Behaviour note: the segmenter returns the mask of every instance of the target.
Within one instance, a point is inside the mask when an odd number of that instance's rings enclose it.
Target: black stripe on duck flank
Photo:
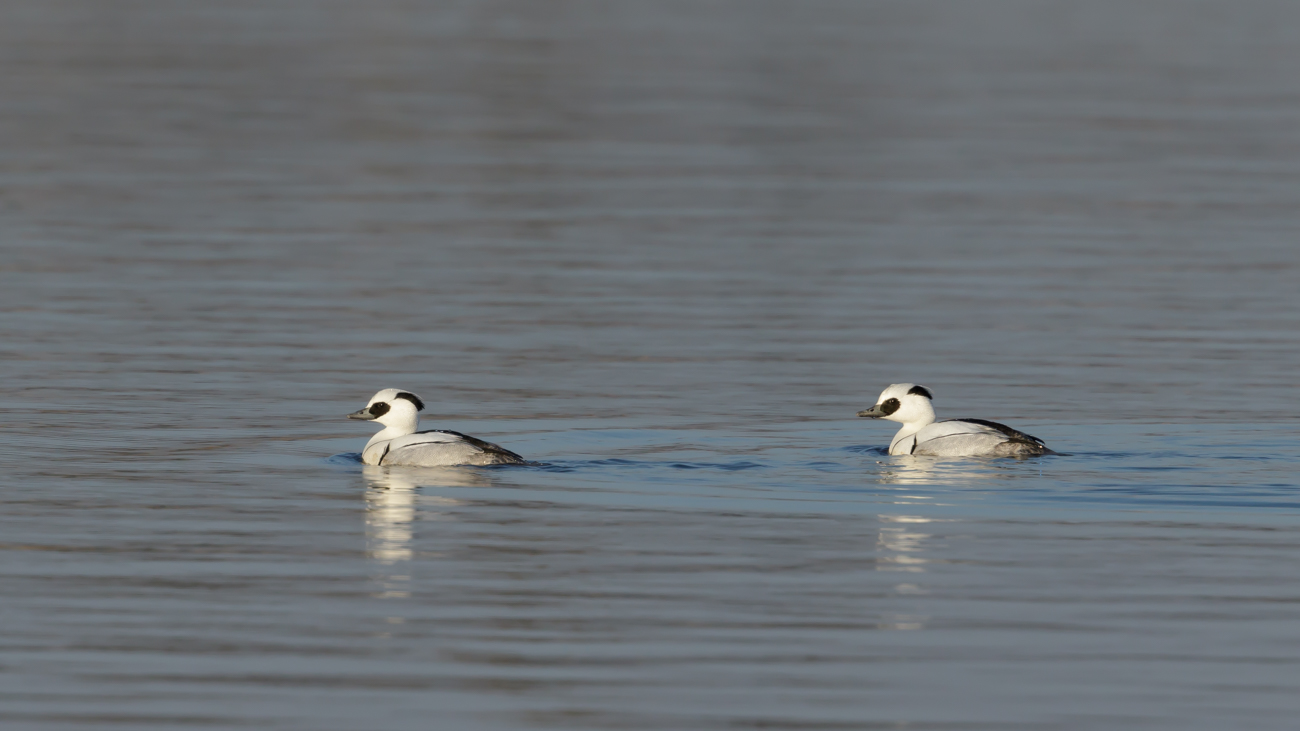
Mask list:
[[[1043,440],[1015,429],[1003,424],[982,419],[972,418],[951,419],[953,421],[972,423],[992,428],[1013,439],[1025,441],[1035,442],[1039,444],[1044,444]]]

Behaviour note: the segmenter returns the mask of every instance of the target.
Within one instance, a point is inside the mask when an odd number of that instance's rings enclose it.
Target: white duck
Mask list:
[[[375,421],[387,427],[370,438],[362,453],[363,462],[370,465],[435,466],[474,465],[521,464],[526,462],[522,457],[497,445],[453,431],[441,430],[418,431],[419,413],[424,407],[422,400],[411,392],[392,388],[379,391],[371,399],[366,407],[347,415],[351,419]]]
[[[1054,453],[1040,439],[995,422],[978,419],[959,419],[936,422],[931,393],[926,387],[909,383],[891,385],[882,392],[876,405],[870,409],[858,412],[859,417],[881,418],[902,423],[902,427],[892,440],[889,450],[890,455],[1025,457]]]

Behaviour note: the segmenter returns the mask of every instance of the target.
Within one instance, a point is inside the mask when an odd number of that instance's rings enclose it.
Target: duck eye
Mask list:
[[[887,416],[897,411],[901,405],[899,399],[895,398],[890,398],[881,404],[881,409]]]
[[[381,401],[370,406],[368,410],[371,415],[375,417],[380,417],[390,410],[389,404]]]

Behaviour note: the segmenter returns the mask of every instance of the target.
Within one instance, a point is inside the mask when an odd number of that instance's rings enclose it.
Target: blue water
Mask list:
[[[344,2],[103,3],[15,0],[0,11],[0,554],[0,727],[7,729],[900,729],[933,730],[1292,729],[1300,709],[1300,454],[1294,373],[1299,360],[1300,6],[1269,2],[696,3]],[[885,454],[895,425],[853,417],[892,382],[929,386],[940,417],[991,418],[1040,437],[1061,454],[1032,460],[937,460]],[[527,456],[533,466],[428,470],[367,468],[355,459],[374,427],[343,418],[383,387],[411,389],[429,405],[422,426],[470,433]]]
[[[360,438],[300,438],[244,450],[217,472],[202,455],[69,476],[45,467],[32,477],[41,490],[14,485],[5,492],[6,621],[26,631],[6,636],[6,715],[17,726],[426,727],[432,716],[469,727],[863,727],[867,719],[937,728],[1251,725],[1282,728],[1295,700],[1287,682],[1296,668],[1295,590],[1285,573],[1297,546],[1294,427],[1025,424],[1071,454],[1030,460],[940,460],[888,456],[861,438],[881,424],[846,419],[731,432],[688,427],[575,429],[539,420],[493,436],[546,463],[523,467],[416,469],[364,467],[352,451],[323,456]]]

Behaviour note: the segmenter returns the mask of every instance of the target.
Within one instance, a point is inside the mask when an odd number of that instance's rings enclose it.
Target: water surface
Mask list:
[[[511,729],[1287,729],[1300,711],[1296,386],[1300,10],[1287,3],[748,3],[298,2],[9,2],[0,13],[0,347],[5,363],[0,401],[0,716],[6,728]],[[893,381],[926,383],[941,416],[995,418],[1043,438],[1063,456],[1018,462],[887,457],[892,425],[853,418]],[[544,467],[382,471],[355,462],[371,428],[342,418],[390,385],[417,391],[429,405],[425,424],[494,440]]]

